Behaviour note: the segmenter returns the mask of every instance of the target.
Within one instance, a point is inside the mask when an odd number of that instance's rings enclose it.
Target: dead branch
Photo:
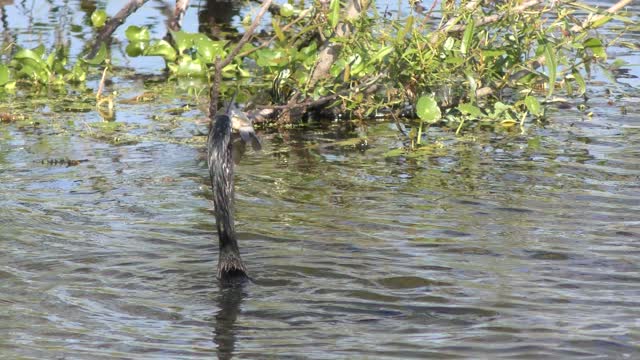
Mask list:
[[[230,53],[226,56],[224,60],[216,59],[214,78],[210,91],[210,98],[209,115],[211,120],[213,120],[217,111],[217,107],[221,80],[221,73],[223,68],[230,64],[247,42],[249,41],[260,22],[262,17],[266,12],[271,4],[272,0],[264,0],[260,9],[253,21],[251,25],[244,34],[243,36]]]
[[[111,38],[111,36],[116,29],[125,22],[126,18],[136,11],[139,8],[145,4],[149,0],[130,0],[116,15],[107,22],[95,39],[88,56],[88,58],[94,58],[103,43],[107,43]]]
[[[585,20],[581,25],[576,25],[571,28],[571,31],[578,32],[583,30],[598,21],[604,18],[607,15],[598,15],[590,19]],[[630,3],[634,0],[621,0],[606,10],[607,13],[611,14],[615,13]]]
[[[189,4],[189,0],[177,0],[174,11],[171,18],[168,23],[169,30],[174,31],[180,31],[181,27],[182,20],[187,9]]]

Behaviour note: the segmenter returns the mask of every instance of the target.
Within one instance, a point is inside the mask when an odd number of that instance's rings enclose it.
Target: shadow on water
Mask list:
[[[243,5],[243,2],[230,0],[216,1],[208,0],[198,13],[199,29],[198,27],[199,32],[205,33],[214,37],[215,38],[220,37],[221,33],[238,33],[237,28],[231,25],[232,21],[235,16],[240,16],[240,11]]]
[[[222,360],[230,359],[233,357],[236,343],[236,335],[237,331],[236,322],[238,315],[242,312],[240,306],[243,300],[247,296],[243,284],[221,284],[217,302],[219,309],[215,317],[215,322],[214,329],[215,333],[213,339],[217,349],[217,357]]]

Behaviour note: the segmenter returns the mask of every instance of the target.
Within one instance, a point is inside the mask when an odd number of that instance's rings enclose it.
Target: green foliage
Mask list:
[[[328,95],[336,96],[330,106],[338,107],[337,113],[366,118],[383,110],[417,114],[420,124],[411,141],[420,144],[423,123],[453,128],[458,133],[474,128],[502,129],[514,127],[524,131],[528,121],[537,121],[545,116],[545,105],[554,95],[581,96],[587,91],[586,75],[595,67],[607,68],[606,40],[590,31],[613,19],[630,22],[621,15],[611,15],[590,23],[586,30],[573,30],[587,18],[583,11],[596,11],[582,5],[562,0],[553,7],[539,6],[521,10],[510,2],[488,2],[475,9],[469,7],[467,2],[447,2],[443,5],[441,26],[435,25],[426,14],[410,12],[392,20],[377,13],[375,4],[362,2],[364,9],[357,17],[344,9],[345,3],[340,0],[330,0],[327,7],[315,3],[306,9],[291,2],[281,5],[279,14],[272,14],[270,27],[264,23],[264,32],[254,37],[221,72],[225,79],[251,78],[246,94],[266,102],[269,97],[274,104],[286,104],[292,97],[300,102],[309,102]],[[180,31],[170,33],[173,41],[152,38],[148,27],[129,26],[125,31],[128,56],[159,56],[164,58],[170,77],[178,81],[205,80],[211,76],[217,59],[224,59],[235,45],[234,41],[212,39],[203,34]],[[18,49],[7,64],[0,66],[0,89],[22,81],[44,85],[69,81],[84,82],[90,67],[105,64],[109,50],[103,46],[92,59],[81,59],[72,66],[67,63],[67,51],[57,49],[46,55],[46,49],[41,46],[34,49]],[[94,27],[104,26],[107,19],[105,11],[97,10],[90,16]],[[330,63],[319,65],[329,51],[333,57]],[[319,77],[312,76],[321,67],[328,70]],[[247,15],[242,24],[248,25],[252,19]]]
[[[92,26],[95,28],[102,28],[105,24],[107,19],[107,15],[105,10],[99,9],[97,10],[96,10],[92,13],[91,18]]]
[[[209,67],[214,64],[217,58],[223,59],[227,54],[226,41],[215,41],[200,33],[190,33],[182,31],[170,32],[174,42],[173,46],[163,39],[151,40],[148,29],[135,26],[131,26],[126,30],[127,38],[130,41],[126,49],[129,56],[161,56],[165,61],[171,75],[177,77],[207,77],[210,73]],[[225,74],[234,73],[238,68],[237,63],[222,70]]]
[[[14,53],[12,58],[9,63],[0,65],[0,88],[11,88],[15,87],[17,83],[26,83],[32,85],[44,86],[57,85],[63,85],[69,82],[82,82],[86,80],[86,76],[89,66],[93,65],[95,66],[102,65],[105,61],[107,57],[107,50],[105,45],[102,45],[95,57],[88,59],[79,59],[74,66],[68,69],[68,48],[64,47],[59,47],[47,54],[44,45],[32,49],[20,48]]]

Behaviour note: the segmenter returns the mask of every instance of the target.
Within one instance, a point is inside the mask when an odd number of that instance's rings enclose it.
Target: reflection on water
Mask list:
[[[235,324],[240,311],[240,307],[242,300],[246,295],[242,286],[238,285],[221,288],[218,297],[218,311],[215,318],[215,324],[214,328],[215,332],[214,338],[214,342],[217,348],[217,353],[218,359],[231,359],[234,353],[236,338],[235,334],[237,331]]]

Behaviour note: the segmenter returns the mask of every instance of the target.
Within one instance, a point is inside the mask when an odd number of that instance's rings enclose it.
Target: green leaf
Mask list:
[[[139,27],[134,25],[130,25],[125,31],[126,38],[131,42],[138,41],[149,41],[150,39],[150,32],[148,28],[144,27]]]
[[[462,113],[466,115],[469,115],[475,118],[479,118],[484,116],[484,114],[481,109],[477,107],[470,103],[463,103],[458,105],[458,110]]]
[[[21,67],[17,74],[20,77],[25,77],[43,83],[47,83],[49,78],[49,73],[46,69],[43,62],[37,62],[29,58],[24,58],[21,63]]]
[[[406,20],[405,26],[398,32],[397,37],[397,41],[401,43],[405,41],[405,37],[408,32],[413,28],[414,17],[413,16],[409,16]]]
[[[80,61],[78,61],[74,66],[72,69],[70,73],[65,76],[69,81],[77,83],[84,82],[86,79],[86,65],[85,65]]]
[[[393,46],[386,46],[381,49],[375,54],[372,57],[370,62],[369,60],[369,64],[382,61],[387,55],[393,51]]]
[[[482,55],[487,58],[498,57],[503,55],[507,53],[506,52],[505,50],[492,49],[488,49],[486,50],[482,50]]]
[[[423,121],[430,123],[434,123],[440,120],[441,116],[441,112],[435,100],[432,96],[425,96],[420,97],[417,102],[416,107],[416,112],[419,118]]]
[[[602,16],[602,17],[594,21],[590,26],[591,28],[596,29],[600,27],[609,22],[613,18],[610,16]]]
[[[104,26],[106,22],[107,16],[107,14],[105,10],[101,9],[98,9],[93,12],[91,16],[91,20],[93,27],[98,28],[100,28]]]
[[[270,66],[276,66],[285,65],[288,61],[288,57],[281,51],[275,51],[271,49],[266,48],[256,51],[256,61],[257,65],[261,67]]]
[[[278,19],[274,18],[272,18],[272,26],[277,37],[279,41],[283,42],[286,41],[286,38],[280,26]]]
[[[107,57],[107,51],[105,43],[102,43],[99,50],[95,56],[91,59],[83,59],[84,62],[91,65],[99,65],[103,63]]]
[[[172,30],[171,34],[173,39],[175,43],[179,54],[183,54],[184,50],[191,48],[193,46],[194,34],[183,32],[185,31],[179,31],[173,32]]]
[[[466,55],[469,48],[471,44],[475,29],[475,24],[473,18],[470,18],[463,35],[460,48],[462,55]]]
[[[548,90],[547,97],[551,97],[554,91],[556,79],[557,65],[557,60],[553,48],[552,44],[546,41],[544,41],[542,45],[545,57],[545,60],[548,71],[548,85],[549,89]]]
[[[535,96],[526,96],[524,100],[524,102],[528,110],[533,116],[538,117],[543,116],[544,112],[541,105]]]
[[[10,74],[8,66],[3,64],[0,64],[0,86],[3,86],[8,83],[10,78]]]
[[[182,77],[200,77],[206,75],[206,67],[200,59],[192,59],[191,56],[185,55],[179,57],[177,62],[177,66],[169,69],[176,75]]]
[[[294,9],[292,5],[288,3],[284,3],[280,8],[280,15],[284,17],[289,17],[293,15],[294,13]]]
[[[607,55],[604,47],[600,39],[594,38],[590,38],[586,40],[585,40],[583,44],[584,47],[591,50],[594,56],[595,57],[601,60],[606,61],[607,57]]]
[[[23,48],[22,48],[15,53],[13,58],[17,60],[26,59],[30,59],[38,63],[40,63],[44,64],[44,63],[40,54],[39,56],[35,51]]]
[[[339,21],[340,5],[340,0],[331,0],[330,2],[329,9],[330,7],[329,19],[331,26],[331,28],[335,28],[337,25]]]
[[[196,49],[197,57],[201,59],[205,63],[214,63],[217,56],[222,57],[221,58],[225,56],[224,45],[227,43],[224,41],[214,41],[209,38],[205,35],[201,34],[195,34],[193,37],[193,45]]]
[[[171,62],[175,60],[177,55],[176,51],[167,41],[163,40],[158,41],[153,43],[144,51],[144,55],[149,56],[162,56],[167,62]],[[132,43],[128,44],[131,45]],[[129,46],[126,47],[129,48]],[[126,52],[129,53],[129,51]]]
[[[579,95],[585,94],[586,90],[586,83],[579,71],[574,69],[572,72],[573,77],[578,85],[579,87]]]
[[[446,51],[451,51],[453,48],[455,44],[455,39],[451,37],[448,37],[445,41],[443,45],[443,49]]]
[[[125,50],[128,56],[133,57],[137,57],[142,55],[145,54],[145,49],[146,51],[148,42],[134,41],[133,42],[129,42]]]
[[[41,60],[44,55],[46,50],[44,45],[42,44],[40,44],[40,45],[32,49],[33,52],[37,54]]]

